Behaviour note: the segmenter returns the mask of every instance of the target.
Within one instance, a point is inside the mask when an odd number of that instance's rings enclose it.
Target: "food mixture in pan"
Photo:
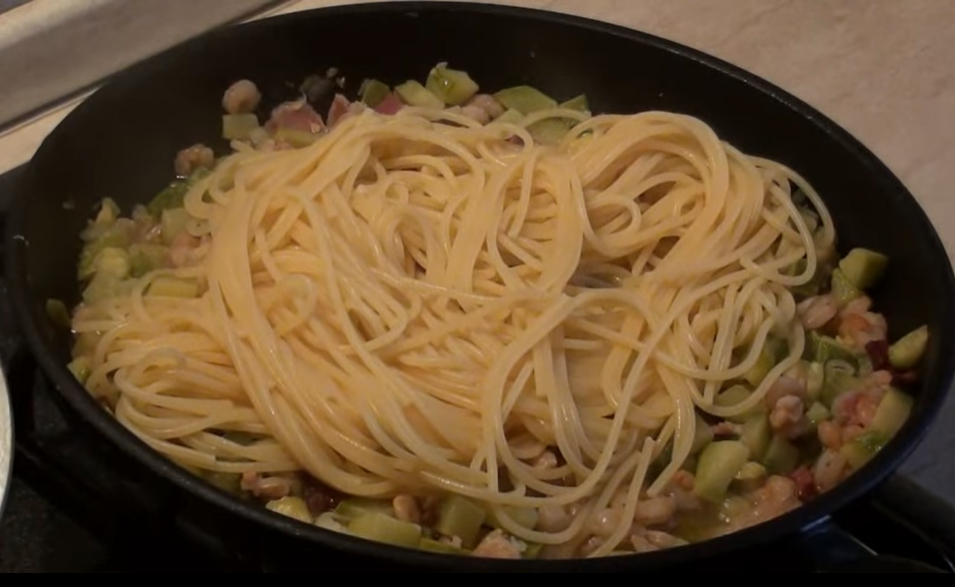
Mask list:
[[[116,418],[150,446],[221,488],[304,523],[395,545],[449,554],[504,558],[569,558],[640,553],[699,541],[771,519],[830,490],[873,458],[903,426],[912,408],[910,389],[929,336],[925,326],[890,342],[886,322],[868,294],[892,266],[883,252],[859,248],[837,251],[834,227],[822,200],[807,181],[782,164],[741,153],[700,120],[671,112],[592,115],[585,96],[555,98],[528,85],[487,92],[465,72],[439,63],[426,79],[394,86],[368,79],[350,100],[336,71],[306,79],[296,100],[265,106],[253,80],[237,81],[223,93],[222,135],[232,146],[226,154],[197,143],[174,157],[176,179],[147,204],[123,211],[107,195],[84,232],[78,271],[83,300],[73,309],[51,300],[49,312],[76,332],[71,371]]]

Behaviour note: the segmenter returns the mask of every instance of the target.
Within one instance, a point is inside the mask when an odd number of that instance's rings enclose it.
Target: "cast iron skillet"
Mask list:
[[[208,511],[223,534],[251,524],[262,537],[255,548],[269,548],[272,542],[306,557],[321,557],[324,565],[356,560],[398,563],[439,570],[646,570],[690,563],[760,544],[807,529],[876,486],[900,464],[919,442],[951,385],[955,360],[955,282],[948,258],[932,226],[909,192],[873,154],[824,116],[778,88],[719,60],[646,34],[578,18],[528,10],[483,5],[403,2],[322,9],[222,30],[181,46],[124,72],[80,106],[47,138],[29,166],[26,183],[8,222],[7,270],[15,309],[32,352],[70,410],[116,450],[116,457],[137,461],[182,500]],[[588,561],[501,561],[463,560],[391,548],[304,526],[226,496],[151,451],[104,412],[66,370],[70,336],[49,321],[43,307],[46,299],[78,300],[75,272],[81,231],[97,202],[111,196],[126,209],[149,198],[171,179],[174,153],[198,141],[226,149],[219,137],[221,92],[233,81],[250,77],[264,89],[269,106],[295,95],[295,84],[308,75],[337,66],[354,90],[363,78],[373,76],[391,83],[424,76],[439,60],[468,71],[489,90],[527,82],[563,100],[585,91],[595,112],[623,112],[664,109],[698,116],[712,125],[721,136],[747,152],[780,160],[804,174],[820,190],[836,221],[841,250],[860,245],[889,253],[892,268],[874,298],[888,316],[893,338],[925,322],[932,333],[923,368],[923,382],[910,422],[876,459],[840,487],[816,501],[767,524],[697,545],[645,555]]]

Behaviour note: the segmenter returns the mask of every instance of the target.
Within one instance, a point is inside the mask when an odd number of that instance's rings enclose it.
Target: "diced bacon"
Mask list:
[[[790,478],[795,482],[798,494],[800,500],[804,502],[816,496],[817,492],[813,473],[807,466],[803,466],[791,473]]]
[[[318,133],[325,129],[322,117],[304,100],[292,102],[286,102],[273,109],[270,120],[266,124],[266,129],[271,133],[280,128],[310,133]]]
[[[889,352],[889,344],[887,340],[883,339],[868,342],[864,347],[871,361],[874,371],[890,369],[888,350]]]
[[[375,107],[375,111],[381,114],[390,115],[395,114],[402,109],[404,105],[400,98],[395,93],[391,93]]]
[[[291,481],[285,478],[279,477],[266,477],[254,472],[247,472],[242,475],[241,482],[241,488],[246,491],[250,492],[257,497],[272,500],[280,499],[291,495]]]

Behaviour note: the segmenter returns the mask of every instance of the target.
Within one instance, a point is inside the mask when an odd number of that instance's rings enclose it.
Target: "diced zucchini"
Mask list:
[[[771,440],[764,456],[762,460],[768,472],[774,475],[787,475],[797,468],[800,456],[798,448],[783,437],[778,435],[774,435]]]
[[[768,338],[765,343],[754,366],[744,375],[744,379],[754,388],[758,386],[768,374],[785,355],[787,351],[787,346],[786,342],[775,338]]]
[[[69,328],[71,324],[70,312],[63,301],[58,299],[48,299],[45,305],[45,309],[48,316],[55,325],[64,328]]]
[[[716,395],[714,401],[715,405],[722,407],[729,407],[737,405],[749,398],[752,393],[749,389],[742,385],[734,385]],[[725,418],[728,420],[737,423],[744,423],[751,414],[763,412],[766,407],[759,403],[755,406],[746,412]]]
[[[188,179],[183,180],[176,180],[156,195],[146,207],[154,217],[159,218],[163,210],[171,208],[181,207],[192,182]]]
[[[824,406],[831,407],[836,399],[843,394],[859,388],[860,384],[860,380],[851,373],[845,370],[832,368],[827,366],[825,373],[825,379],[821,396],[821,400]]]
[[[740,437],[740,441],[749,449],[751,458],[755,460],[762,459],[769,445],[772,434],[769,420],[767,416],[763,413],[750,415],[742,425],[742,429]]]
[[[109,228],[94,240],[86,244],[81,251],[78,269],[78,279],[84,281],[92,277],[97,270],[96,264],[99,255],[104,248],[111,248],[124,249],[129,246],[130,234],[127,226],[117,223]]]
[[[130,262],[129,255],[126,250],[118,247],[106,247],[99,252],[94,262],[94,273],[101,274],[120,280],[124,279],[129,275],[130,267]]]
[[[740,469],[735,478],[737,480],[758,480],[766,477],[767,473],[765,466],[755,461],[747,461]]]
[[[85,384],[91,372],[91,367],[92,367],[90,358],[86,356],[80,356],[73,359],[67,366],[76,379],[81,383]]]
[[[110,224],[120,217],[121,210],[117,203],[111,198],[104,198],[101,203],[96,217],[94,221],[96,224],[103,225]]]
[[[825,376],[824,367],[823,363],[813,361],[808,363],[806,374],[806,383],[807,393],[812,400],[817,400],[821,397]]]
[[[314,524],[319,527],[328,530],[340,533],[348,533],[348,531],[344,524],[331,512],[325,512],[318,516],[315,521]]]
[[[695,471],[698,465],[698,460],[699,460],[697,455],[690,455],[683,463],[679,469],[692,473]]]
[[[417,546],[421,550],[438,554],[464,556],[468,554],[468,552],[462,548],[443,542],[429,538],[422,538]]]
[[[723,500],[730,485],[742,467],[749,458],[749,451],[743,443],[735,441],[717,441],[708,445],[700,455],[696,471],[696,478],[694,489],[697,496],[709,502],[717,503]]]
[[[455,106],[462,104],[475,95],[478,91],[479,87],[465,71],[450,69],[443,65],[439,65],[431,70],[426,81],[426,89],[439,98],[444,104]]]
[[[315,143],[321,135],[318,133],[312,133],[305,131],[281,127],[276,130],[274,137],[277,141],[282,141],[290,145],[295,148],[302,148],[307,147]]]
[[[168,251],[168,247],[161,245],[142,243],[138,243],[131,246],[129,251],[130,259],[130,276],[136,278],[140,277],[153,270],[162,267],[165,256]]]
[[[421,528],[417,525],[402,521],[380,512],[373,512],[361,515],[350,521],[347,528],[350,533],[366,539],[404,547],[413,548],[419,545],[421,538]]]
[[[150,284],[146,292],[147,296],[164,297],[189,298],[195,298],[199,296],[199,283],[194,279],[179,278],[166,276],[159,276]]]
[[[695,430],[694,439],[691,450],[691,455],[697,454],[714,440],[714,433],[712,428],[700,414],[696,412],[695,417]]]
[[[811,424],[813,428],[817,428],[821,423],[830,419],[831,418],[831,414],[824,404],[815,401],[810,407],[806,413],[807,418]]]
[[[441,99],[415,80],[410,80],[402,84],[398,85],[395,89],[396,94],[407,104],[412,106],[442,110],[444,108],[444,104]]]
[[[372,108],[377,107],[391,92],[390,86],[376,79],[366,79],[363,83],[360,89],[360,96],[363,103]]]
[[[813,297],[819,294],[826,279],[828,273],[817,265],[817,270],[806,283],[796,286],[791,287],[790,291],[796,296],[803,298]],[[807,260],[804,258],[799,260],[788,268],[785,273],[791,276],[802,275],[806,270],[807,264]]]
[[[520,526],[525,528],[532,529],[536,527],[538,521],[539,513],[536,508],[522,507],[511,507],[507,506],[503,508],[503,513]],[[497,510],[491,510],[488,519],[488,523],[492,528],[504,529],[499,519],[499,515]]]
[[[741,496],[735,495],[729,497],[722,502],[718,511],[721,519],[727,522],[732,522],[738,518],[750,515],[753,510],[753,505],[750,500]]]
[[[149,203],[146,207],[150,214],[155,218],[160,218],[161,213],[164,209],[182,207],[185,196],[193,184],[210,174],[210,170],[204,167],[196,170],[187,178],[174,181],[156,195]]]
[[[464,546],[470,548],[476,544],[479,532],[486,519],[486,512],[482,507],[463,497],[452,495],[443,500],[439,508],[437,521],[433,529],[446,537],[457,537],[461,539]]]
[[[768,474],[764,465],[754,461],[750,461],[745,463],[737,474],[734,480],[734,486],[743,491],[749,491],[757,489],[762,486]]]
[[[586,95],[582,94],[560,104],[560,108],[584,112],[589,112],[589,104]]]
[[[252,446],[262,438],[260,437],[246,432],[229,430],[223,433],[222,438],[230,442],[232,442],[241,446]]]
[[[884,434],[877,431],[870,431],[860,436],[851,442],[847,443],[840,448],[840,452],[846,459],[853,469],[859,469],[872,459],[887,443],[890,439]]]
[[[336,507],[334,513],[337,517],[350,520],[369,513],[383,513],[389,515],[393,514],[393,509],[391,504],[387,501],[356,498],[342,500]]]
[[[574,121],[561,118],[548,118],[536,122],[528,126],[527,129],[537,143],[544,145],[557,145],[573,127]]]
[[[865,290],[876,284],[883,275],[888,264],[888,256],[863,248],[854,248],[839,263],[839,268],[841,272],[852,285],[859,290]]]
[[[222,116],[222,137],[227,140],[246,140],[250,138],[252,132],[260,127],[257,116],[251,112],[246,114],[227,114]]]
[[[85,302],[91,304],[106,299],[122,296],[128,294],[131,290],[132,281],[126,281],[119,279],[112,275],[105,273],[96,274],[84,290],[82,296]]]
[[[269,502],[266,506],[269,510],[297,520],[304,523],[313,524],[313,519],[304,500],[298,497],[290,496]]]
[[[890,388],[881,401],[877,409],[870,426],[870,430],[880,432],[890,438],[894,437],[903,426],[910,416],[913,405],[912,397],[895,388]]]
[[[545,94],[533,87],[524,85],[501,90],[495,94],[495,98],[506,108],[516,110],[526,115],[538,111],[557,107],[557,102]]]
[[[500,116],[493,121],[502,123],[513,124],[519,123],[525,116],[519,111],[514,109],[509,109]]]
[[[234,473],[229,473],[214,471],[204,471],[202,475],[210,484],[232,495],[241,495],[241,475]],[[304,521],[311,521],[309,520],[301,520]]]
[[[167,245],[171,245],[177,236],[186,230],[190,217],[187,211],[182,207],[164,209],[161,214],[161,234],[162,242]]]
[[[814,362],[824,365],[831,360],[839,360],[844,361],[850,364],[854,367],[858,367],[858,361],[856,355],[849,349],[842,345],[835,339],[829,336],[820,334],[815,331],[810,331],[807,335],[806,346],[807,358]]]
[[[544,545],[535,543],[527,543],[524,551],[522,557],[524,559],[532,560],[533,559],[537,559],[542,551]]]
[[[840,268],[833,271],[831,281],[831,294],[840,308],[844,307],[850,302],[863,296],[863,292],[858,289],[846,276]]]
[[[928,340],[928,328],[924,325],[907,334],[891,345],[888,352],[890,364],[897,369],[909,369],[915,366],[921,359],[925,351]]]

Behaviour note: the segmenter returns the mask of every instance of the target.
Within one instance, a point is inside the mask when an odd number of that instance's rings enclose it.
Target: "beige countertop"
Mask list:
[[[502,3],[560,11],[605,20],[665,37],[710,53],[764,77],[813,105],[849,130],[881,157],[915,194],[942,235],[950,252],[955,252],[955,194],[950,193],[950,179],[955,173],[955,33],[955,0],[497,0]],[[26,161],[49,130],[75,105],[75,101],[0,136],[0,172]],[[298,0],[278,10],[282,12],[346,3],[334,0]]]

